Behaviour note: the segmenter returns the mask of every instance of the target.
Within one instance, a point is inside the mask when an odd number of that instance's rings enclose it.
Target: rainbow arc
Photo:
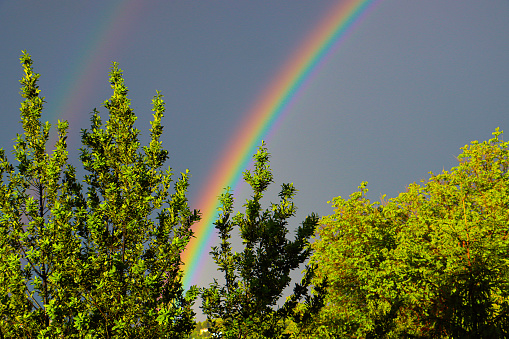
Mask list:
[[[191,240],[182,256],[184,263],[184,288],[188,289],[193,282],[197,281],[204,262],[215,238],[213,222],[217,216],[218,197],[227,186],[236,187],[253,154],[263,139],[267,139],[289,112],[289,108],[317,72],[353,30],[380,0],[338,0],[303,42],[291,55],[283,68],[278,72],[245,115],[244,120],[231,138],[228,148],[222,151],[223,156],[216,163],[194,207],[199,208],[203,217],[200,223],[193,226],[195,237]],[[77,58],[79,67],[69,74],[62,84],[54,115],[76,120],[77,117],[69,114],[74,108],[83,106],[83,101],[93,89],[99,76],[96,70],[98,64],[108,52],[116,49],[119,42],[131,25],[145,3],[140,0],[116,0],[109,5],[107,10],[85,44],[87,52]]]
[[[202,211],[202,220],[194,226],[195,237],[191,240],[182,256],[184,263],[184,288],[187,289],[196,281],[214,239],[214,221],[217,216],[218,198],[226,187],[236,187],[253,154],[263,139],[267,138],[288,112],[288,108],[299,96],[305,85],[326,61],[327,57],[337,49],[353,29],[379,1],[375,0],[344,0],[337,3],[291,56],[285,66],[272,80],[246,115],[245,119],[231,139],[230,146],[222,152],[223,156],[218,160],[202,191],[196,205]]]

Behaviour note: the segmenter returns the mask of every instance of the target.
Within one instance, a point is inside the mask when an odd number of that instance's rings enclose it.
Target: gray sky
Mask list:
[[[276,201],[278,188],[282,182],[293,182],[299,191],[295,202],[300,211],[291,228],[297,225],[312,211],[324,216],[333,212],[327,201],[338,195],[348,197],[362,181],[369,181],[370,197],[376,201],[382,192],[393,198],[410,183],[427,178],[429,171],[437,172],[454,166],[461,147],[473,140],[488,140],[497,126],[509,133],[509,1],[505,0],[381,0],[353,31],[316,75],[268,142],[276,182],[268,200]],[[110,95],[108,72],[112,61],[118,61],[124,73],[133,107],[139,118],[137,125],[146,141],[151,115],[151,100],[157,89],[165,95],[167,111],[164,121],[163,145],[170,151],[170,164],[177,172],[190,168],[192,176],[189,197],[193,208],[211,168],[221,155],[248,110],[304,39],[337,1],[324,0],[302,1],[154,1],[20,1],[0,1],[0,147],[11,151],[15,133],[22,131],[19,122],[19,80],[22,75],[18,59],[22,49],[28,50],[35,62],[35,70],[41,74],[40,86],[47,102],[42,121],[66,119],[70,122],[70,157],[76,166],[81,128],[89,128],[89,112],[96,107],[107,117],[101,105]],[[215,268],[212,264],[195,282],[203,286],[210,281]],[[242,186],[238,195],[241,203],[249,192]],[[65,99],[71,100],[73,107],[65,106]]]

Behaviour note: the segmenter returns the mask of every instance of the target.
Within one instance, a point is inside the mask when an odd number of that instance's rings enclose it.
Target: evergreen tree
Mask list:
[[[253,196],[245,204],[246,211],[231,217],[233,210],[233,197],[229,189],[220,197],[221,213],[215,224],[221,240],[221,245],[212,248],[211,254],[225,278],[225,285],[221,285],[216,281],[202,292],[203,301],[202,308],[212,325],[210,331],[217,336],[227,338],[277,338],[290,337],[285,332],[287,321],[292,319],[302,326],[321,306],[322,295],[309,296],[310,281],[313,274],[313,268],[307,268],[301,284],[296,284],[294,292],[281,307],[276,309],[276,305],[282,295],[283,291],[291,282],[290,273],[309,258],[311,251],[308,240],[314,232],[319,218],[313,214],[307,217],[299,228],[294,241],[286,240],[288,219],[294,215],[296,209],[292,200],[296,190],[292,184],[283,184],[279,195],[280,199],[279,204],[272,204],[270,208],[262,211],[261,202],[264,193],[273,179],[269,166],[269,155],[263,143],[254,156],[255,162],[254,172],[246,171],[243,176],[253,190]],[[238,227],[245,249],[239,253],[232,251],[230,240],[234,227]],[[306,311],[296,316],[295,311],[299,300],[305,300]]]
[[[171,195],[172,169],[161,170],[169,154],[161,147],[162,121],[164,110],[162,96],[158,92],[153,101],[154,119],[151,123],[150,143],[140,151],[139,132],[134,126],[136,117],[131,109],[121,71],[115,62],[109,76],[114,95],[103,104],[110,114],[104,127],[96,109],[93,114],[91,128],[82,132],[81,160],[87,173],[85,181],[86,195],[76,179],[74,168],[67,164],[66,135],[67,122],[58,122],[59,139],[52,154],[47,154],[50,124],[41,125],[40,121],[44,98],[40,97],[37,82],[39,74],[34,73],[30,56],[25,51],[21,58],[25,74],[22,80],[22,95],[26,100],[20,105],[24,134],[17,136],[14,153],[19,165],[11,166],[2,149],[0,153],[2,181],[0,192],[0,333],[7,338],[64,337],[110,338],[115,337],[148,338],[186,338],[194,327],[194,312],[190,309],[199,291],[194,287],[184,295],[181,280],[182,276],[180,255],[192,235],[191,226],[200,217],[189,209],[187,202],[188,172],[175,182]]]

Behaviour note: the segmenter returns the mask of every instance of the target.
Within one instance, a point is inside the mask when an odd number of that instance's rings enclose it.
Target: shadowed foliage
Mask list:
[[[319,218],[313,214],[307,217],[298,229],[294,241],[286,239],[288,219],[294,216],[296,209],[292,200],[296,190],[292,184],[283,184],[279,193],[280,203],[271,205],[269,209],[262,210],[261,201],[264,193],[272,181],[272,175],[269,165],[269,154],[263,143],[254,156],[254,171],[245,171],[244,178],[253,190],[253,197],[244,203],[245,213],[238,213],[233,216],[233,197],[228,188],[221,198],[220,216],[215,223],[221,241],[220,245],[212,248],[211,254],[225,278],[225,284],[221,285],[216,281],[208,288],[204,289],[202,295],[203,299],[202,308],[212,325],[210,331],[225,338],[283,338],[291,336],[285,330],[289,320],[293,320],[298,326],[304,326],[307,322],[321,307],[322,294],[310,297],[309,288],[314,271],[314,267],[307,267],[301,282],[294,287],[293,294],[287,298],[283,305],[276,309],[276,304],[282,296],[284,290],[291,282],[290,272],[296,269],[309,258],[311,251],[308,240],[314,232]],[[244,249],[241,253],[233,252],[229,240],[235,227],[240,231]],[[296,312],[300,300],[305,301],[301,306],[301,312]]]

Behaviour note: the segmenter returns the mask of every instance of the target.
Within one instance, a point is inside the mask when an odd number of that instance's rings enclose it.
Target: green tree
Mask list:
[[[226,338],[276,338],[291,337],[285,331],[288,320],[293,320],[299,325],[303,326],[320,307],[322,295],[309,296],[309,289],[314,268],[307,267],[301,283],[296,285],[293,293],[280,308],[276,307],[284,289],[291,283],[290,272],[309,259],[311,251],[308,240],[314,232],[319,218],[313,214],[307,217],[297,230],[295,240],[290,241],[286,238],[288,231],[288,219],[295,214],[296,209],[292,200],[296,192],[293,184],[283,184],[279,196],[281,201],[277,204],[271,204],[270,208],[262,210],[261,201],[264,193],[273,179],[268,163],[270,158],[264,143],[254,156],[255,164],[254,172],[248,171],[244,172],[244,180],[249,183],[253,191],[253,196],[244,205],[246,213],[238,213],[232,217],[234,199],[228,188],[220,198],[220,215],[215,223],[221,240],[220,245],[212,248],[211,254],[225,278],[225,284],[221,285],[216,281],[202,292],[203,301],[202,308],[212,325],[210,331],[218,336]],[[239,253],[232,251],[230,240],[234,227],[238,227],[245,249]],[[304,300],[305,312],[295,313],[299,300]]]
[[[188,338],[189,339],[209,338],[212,336],[211,332],[207,331],[210,326],[209,322],[206,320],[203,322],[197,322],[195,329],[192,331]]]
[[[365,183],[347,200],[338,197],[333,200],[335,214],[322,218],[322,225],[317,232],[312,262],[319,263],[316,277],[327,276],[330,282],[325,307],[314,322],[322,338],[343,337],[386,337],[390,338],[411,337],[434,338],[504,338],[509,336],[509,260],[507,254],[509,250],[508,232],[509,216],[509,143],[501,141],[498,128],[492,139],[482,143],[475,141],[462,148],[458,166],[430,178],[421,185],[413,184],[396,198],[372,204],[366,197],[367,189]]]
[[[24,76],[21,81],[21,95],[25,99],[20,108],[24,135],[17,135],[13,153],[19,164],[15,167],[10,164],[2,148],[0,152],[1,163],[0,168],[2,180],[0,188],[0,330],[3,337],[37,337],[38,333],[47,334],[51,321],[51,307],[58,307],[69,302],[70,296],[64,292],[60,280],[68,275],[67,270],[69,261],[79,255],[80,240],[74,235],[78,232],[79,224],[77,211],[80,206],[79,186],[76,182],[73,168],[67,164],[66,136],[67,122],[58,122],[58,139],[54,151],[50,156],[46,151],[50,128],[49,124],[42,125],[40,121],[44,100],[37,85],[39,74],[33,72],[32,61],[29,55],[24,52],[20,59],[24,72]]]
[[[43,100],[37,85],[39,75],[33,72],[31,58],[25,51],[20,59],[24,69],[21,112],[24,134],[17,136],[14,154],[19,163],[15,168],[1,151],[2,184],[0,188],[0,329],[2,336],[10,338],[65,337],[109,338],[114,337],[151,338],[186,338],[194,327],[194,314],[191,307],[199,291],[194,287],[184,295],[181,282],[180,255],[192,235],[191,225],[200,218],[197,212],[189,209],[187,202],[188,173],[183,173],[170,192],[173,181],[171,169],[161,170],[169,155],[161,146],[160,137],[162,133],[161,119],[164,112],[164,103],[159,92],[153,99],[154,119],[151,123],[150,143],[140,151],[139,132],[134,126],[136,117],[131,109],[121,71],[114,62],[110,75],[113,96],[103,104],[109,112],[109,118],[104,127],[96,109],[92,116],[91,130],[82,130],[81,160],[86,171],[85,189],[76,181],[74,168],[67,164],[66,135],[67,122],[58,122],[59,139],[52,154],[47,153],[50,125],[40,123]]]
[[[395,225],[385,216],[393,211],[387,206],[383,207],[378,203],[371,203],[367,197],[367,183],[363,182],[359,187],[359,191],[352,194],[348,200],[338,197],[333,200],[335,211],[334,215],[323,217],[313,245],[314,251],[311,261],[319,264],[316,272],[317,277],[327,276],[329,280],[328,294],[326,298],[326,305],[314,321],[317,334],[324,338],[359,337],[368,337],[371,332],[376,332],[377,336],[382,337],[384,332],[389,326],[380,327],[388,314],[393,314],[392,305],[398,305],[398,291],[394,288],[388,257],[395,247]]]

